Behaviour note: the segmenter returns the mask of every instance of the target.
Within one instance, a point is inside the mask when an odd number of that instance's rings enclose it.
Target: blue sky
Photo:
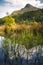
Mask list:
[[[0,0],[0,18],[5,16],[7,11],[8,12],[10,13],[14,11],[14,10],[18,10],[22,8],[28,3],[36,7],[43,8],[43,0]]]

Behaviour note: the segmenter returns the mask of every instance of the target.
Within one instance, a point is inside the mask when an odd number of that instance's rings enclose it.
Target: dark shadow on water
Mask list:
[[[9,57],[8,56],[5,56],[5,52],[2,49],[0,50],[0,65],[43,65],[43,56],[40,56],[40,58],[37,60],[38,59],[33,57],[31,59],[28,60],[20,56],[18,58],[15,58],[15,59],[9,59]],[[36,60],[37,60],[37,61]],[[39,60],[39,61],[38,61]]]
[[[33,58],[29,60],[28,59],[28,63],[27,63],[27,59],[21,58],[20,57],[17,59],[11,59],[13,60],[6,58],[6,64],[5,61],[0,59],[0,65],[43,65],[43,57],[40,58],[40,62],[36,62],[34,61],[33,63]]]

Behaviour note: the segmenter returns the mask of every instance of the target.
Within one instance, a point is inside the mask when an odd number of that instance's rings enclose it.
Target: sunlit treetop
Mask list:
[[[10,16],[7,16],[3,18],[4,24],[8,25],[12,25],[16,24],[15,21],[15,19]]]

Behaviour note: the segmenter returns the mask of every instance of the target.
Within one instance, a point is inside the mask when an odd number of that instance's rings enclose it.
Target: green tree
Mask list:
[[[5,24],[5,25],[9,25],[10,26],[16,24],[15,21],[15,19],[10,16],[7,16],[3,18],[3,20]]]
[[[13,27],[12,29],[13,25],[17,24],[15,22],[15,18],[14,20],[11,16],[7,16],[3,18],[3,19],[5,25],[5,29],[4,30],[5,34],[9,35],[13,33],[11,32],[14,32]]]

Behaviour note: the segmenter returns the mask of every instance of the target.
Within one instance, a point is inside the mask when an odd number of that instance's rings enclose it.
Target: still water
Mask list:
[[[9,45],[8,45],[9,47],[8,47],[9,49],[8,49],[8,53],[9,53],[9,60],[10,60],[10,62],[12,62],[11,60],[14,60],[13,62],[14,62],[14,65],[16,65],[15,63],[19,64],[20,63],[21,64],[21,59],[22,59],[22,64],[25,65],[27,63],[27,49],[24,46],[21,46],[20,44],[18,48],[18,44],[16,44],[15,48],[13,47],[13,44],[11,48],[11,43],[9,42]],[[4,40],[5,38],[4,37],[0,36],[0,65],[4,65],[4,60],[5,60],[5,51],[6,49],[3,48],[3,45],[4,45]],[[34,63],[35,59],[37,57],[37,52],[38,52],[38,46],[37,46],[37,51],[36,51],[36,47],[33,48],[28,50],[30,52],[28,53],[28,64],[27,65],[29,64],[29,65],[31,65],[31,63]],[[39,53],[38,53],[39,55],[38,57],[39,57],[40,61],[43,64],[43,47],[40,49]],[[13,57],[14,57],[14,51],[16,52],[16,56],[18,57],[19,56],[18,61],[15,61]],[[19,52],[19,55],[18,55],[18,52]],[[8,63],[8,60],[7,60],[7,63]],[[39,57],[40,56],[40,57]],[[30,63],[31,62],[31,63]],[[12,64],[12,63],[11,63]],[[30,64],[29,63],[30,63]],[[10,64],[9,64],[10,65]]]

